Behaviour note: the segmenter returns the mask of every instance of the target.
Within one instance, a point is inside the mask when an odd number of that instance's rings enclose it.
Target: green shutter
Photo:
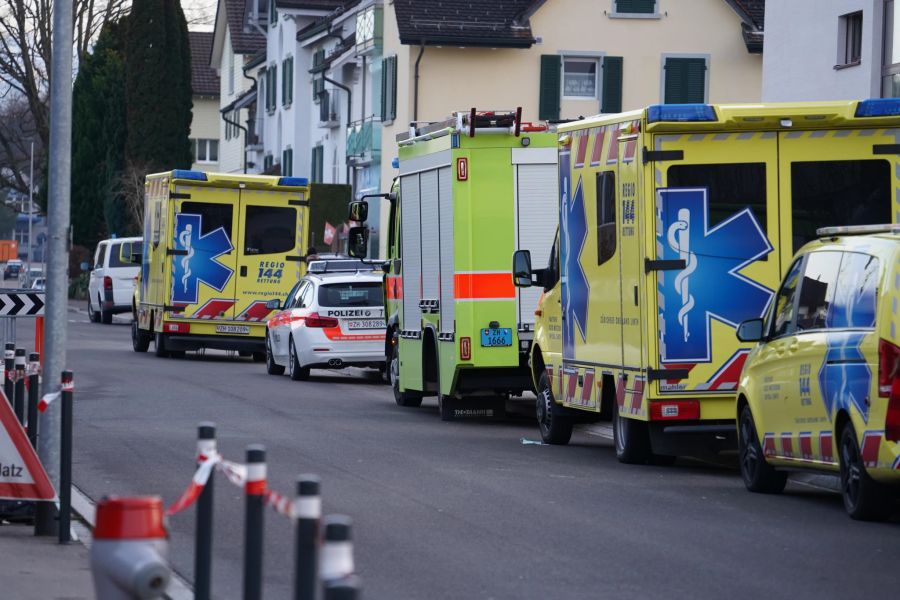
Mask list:
[[[388,98],[388,59],[384,58],[381,62],[381,74],[380,115],[382,121],[388,121],[388,116],[387,106]]]
[[[706,59],[702,58],[686,58],[668,57],[665,62],[665,81],[663,102],[668,104],[677,103],[705,103]]]
[[[654,14],[656,11],[656,0],[616,0],[616,13],[631,14]]]
[[[539,120],[560,120],[561,60],[560,55],[541,55],[541,64],[539,107]]]
[[[288,57],[288,68],[285,74],[289,79],[289,82],[287,87],[288,99],[288,103],[292,103],[293,97],[293,84],[294,66],[294,62],[293,57]]]
[[[601,113],[617,113],[622,111],[623,60],[622,57],[608,56],[603,58],[603,83],[601,109]]]

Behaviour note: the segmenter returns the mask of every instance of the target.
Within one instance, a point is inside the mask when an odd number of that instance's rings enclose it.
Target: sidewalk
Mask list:
[[[59,545],[55,537],[34,537],[32,526],[16,525],[2,525],[0,529],[0,597],[19,600],[91,600],[95,598],[89,563],[89,551],[82,543],[74,541],[67,545]]]

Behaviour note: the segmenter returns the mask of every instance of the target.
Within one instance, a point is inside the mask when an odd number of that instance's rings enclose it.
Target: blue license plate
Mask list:
[[[481,345],[484,347],[495,347],[512,346],[512,328],[502,328],[492,329],[486,328],[481,330]]]

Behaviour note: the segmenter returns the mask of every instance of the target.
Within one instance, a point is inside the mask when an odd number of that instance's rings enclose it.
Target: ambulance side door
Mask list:
[[[263,321],[272,311],[265,306],[268,300],[281,297],[302,277],[303,262],[298,260],[305,250],[301,245],[303,241],[302,231],[307,203],[301,192],[293,193],[243,189],[241,193],[240,210],[241,214],[237,250],[238,276],[231,319],[254,322]]]
[[[237,256],[233,243],[239,196],[239,190],[227,188],[176,186],[172,208],[172,225],[169,229],[171,237],[166,250],[171,262],[171,286],[167,293],[169,304],[182,308],[179,317],[201,319],[226,319],[230,317],[234,302]]]
[[[639,224],[636,215],[642,212],[642,208],[638,207],[640,183],[639,178],[641,170],[635,158],[636,153],[635,148],[637,132],[619,138],[618,189],[619,195],[618,200],[619,214],[616,218],[620,249],[619,255],[620,269],[621,317],[620,321],[622,345],[622,364],[625,368],[639,370],[643,365],[642,328],[643,323],[641,305],[643,301],[640,291],[643,252],[641,244]]]

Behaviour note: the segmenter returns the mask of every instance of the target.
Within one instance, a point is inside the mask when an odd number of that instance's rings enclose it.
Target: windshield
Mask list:
[[[328,284],[320,286],[318,293],[318,302],[320,306],[325,307],[376,306],[383,306],[382,286],[381,282],[346,282],[342,283]]]

